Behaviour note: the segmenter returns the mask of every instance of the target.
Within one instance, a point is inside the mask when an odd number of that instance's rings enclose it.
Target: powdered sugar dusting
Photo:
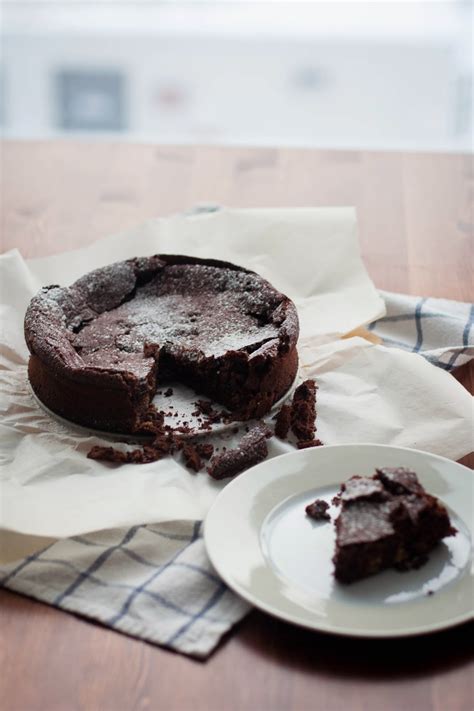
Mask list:
[[[197,352],[206,357],[217,357],[229,351],[247,348],[278,336],[278,326],[272,322],[271,317],[281,298],[265,281],[255,275],[229,269],[200,265],[175,265],[167,267],[146,285],[137,289],[133,299],[100,315],[78,333],[73,340],[73,345],[82,356],[95,351],[112,349],[122,353],[143,353],[144,343],[155,343],[172,351],[183,349]]]

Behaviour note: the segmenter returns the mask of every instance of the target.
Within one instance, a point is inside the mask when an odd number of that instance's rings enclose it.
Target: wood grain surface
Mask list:
[[[180,147],[60,141],[3,143],[1,150],[2,250],[18,248],[25,257],[41,256],[85,245],[108,233],[120,231],[152,216],[165,215],[205,202],[234,206],[290,206],[355,205],[358,213],[361,249],[368,270],[377,287],[389,290],[469,301],[474,300],[472,206],[474,193],[472,156],[453,155],[211,147]],[[254,611],[232,632],[207,662],[196,662],[3,590],[0,594],[0,708],[4,711],[124,711],[130,709],[159,709],[163,711],[427,711],[471,711],[473,704],[472,626],[466,625],[448,631],[408,640],[364,641],[339,638],[304,631]],[[465,366],[455,375],[473,393],[473,367]]]

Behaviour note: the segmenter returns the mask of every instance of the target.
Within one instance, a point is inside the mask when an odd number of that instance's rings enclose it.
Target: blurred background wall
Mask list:
[[[23,2],[18,0],[2,3],[2,46],[0,58],[0,122],[3,135],[10,138],[93,137],[117,137],[166,143],[200,143],[434,150],[472,150],[472,76],[473,70],[472,3],[449,0],[442,2],[379,1],[371,2],[235,2],[221,1],[168,2],[91,2],[76,0]]]

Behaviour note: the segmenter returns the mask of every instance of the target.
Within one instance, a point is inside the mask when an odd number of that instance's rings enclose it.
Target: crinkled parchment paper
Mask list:
[[[348,208],[322,208],[318,209],[288,209],[222,210],[216,213],[154,220],[120,235],[102,239],[89,247],[47,258],[25,261],[16,250],[0,257],[2,331],[0,338],[0,363],[1,527],[15,532],[39,536],[63,537],[113,527],[166,520],[203,518],[216,495],[226,482],[213,482],[204,471],[195,476],[176,459],[168,458],[147,465],[114,465],[86,459],[89,448],[102,440],[61,424],[45,413],[34,401],[26,377],[27,352],[23,337],[23,316],[29,300],[41,286],[56,283],[67,285],[89,270],[126,258],[157,253],[180,253],[225,259],[255,270],[296,301],[301,321],[300,352],[302,376],[318,378],[318,436],[327,444],[350,442],[376,442],[420,448],[456,459],[468,452],[470,437],[471,397],[452,376],[428,363],[421,356],[379,346],[357,337],[341,340],[341,336],[384,315],[384,305],[367,274],[359,256],[354,209]],[[269,441],[270,457],[289,451],[292,446],[274,438]],[[232,446],[232,434],[224,434],[227,446]]]

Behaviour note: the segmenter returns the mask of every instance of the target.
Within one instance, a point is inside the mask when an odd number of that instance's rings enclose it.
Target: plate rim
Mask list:
[[[434,623],[415,626],[409,628],[403,627],[395,630],[379,628],[370,629],[352,630],[341,628],[335,628],[330,624],[326,624],[319,618],[315,618],[315,624],[311,624],[283,611],[278,611],[270,605],[259,599],[224,572],[219,563],[214,558],[211,551],[212,547],[209,543],[209,530],[208,521],[219,506],[221,498],[228,495],[230,490],[236,487],[245,478],[255,477],[255,469],[272,460],[266,460],[249,469],[235,478],[226,486],[219,493],[205,517],[203,529],[203,537],[207,555],[218,574],[229,588],[251,605],[275,618],[302,628],[321,633],[344,637],[372,639],[385,639],[411,637],[431,634],[458,626],[474,619],[474,611],[462,613]],[[447,463],[459,467],[467,472],[471,472],[469,467],[443,456],[419,449],[379,443],[362,442],[364,443],[345,443],[329,445],[324,445],[324,450],[333,449],[378,448],[396,450],[424,455]],[[312,450],[294,451],[279,455],[277,459],[293,457],[307,456]],[[472,572],[466,571],[472,580]],[[472,555],[472,530],[471,535],[471,557]]]

